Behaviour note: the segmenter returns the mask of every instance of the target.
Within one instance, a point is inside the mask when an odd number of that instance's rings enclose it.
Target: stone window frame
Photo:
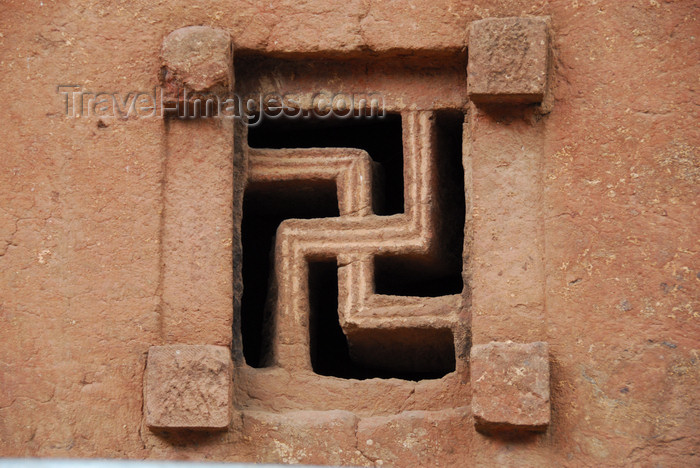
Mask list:
[[[549,423],[549,352],[544,339],[544,253],[542,207],[542,116],[548,112],[549,36],[547,18],[491,18],[472,23],[469,36],[464,141],[464,164],[469,228],[465,234],[468,261],[467,272],[471,294],[460,296],[465,314],[452,316],[450,326],[465,325],[464,344],[471,354],[460,361],[453,380],[471,400],[455,406],[470,410],[477,428],[484,433],[545,430]],[[241,394],[249,395],[272,379],[279,386],[284,380],[275,369],[247,372],[236,346],[231,349],[235,317],[232,311],[240,304],[241,282],[234,264],[241,258],[235,223],[240,221],[245,168],[252,160],[244,139],[235,133],[241,128],[223,119],[166,119],[167,150],[163,188],[161,307],[162,342],[154,344],[149,353],[144,381],[144,423],[153,430],[230,430],[234,407],[241,407]],[[227,32],[205,27],[189,27],[174,31],[163,42],[161,79],[172,103],[187,106],[202,93],[230,94],[234,91],[233,46]],[[409,125],[421,130],[408,130],[409,139],[424,140],[431,110],[401,109]],[[349,270],[341,275],[341,282],[353,284],[353,277],[368,274],[362,261],[348,259]],[[352,195],[344,209],[361,209],[366,200],[361,193]],[[300,353],[289,353],[300,368],[308,371],[303,345]],[[363,384],[349,392],[356,398],[363,394]],[[178,91],[184,87],[195,91],[189,98]],[[371,321],[346,314],[345,320]],[[376,386],[391,389],[385,382],[369,382]],[[198,205],[193,207],[190,198],[196,194]],[[328,389],[343,387],[329,381]],[[240,393],[239,380],[247,387]],[[433,391],[443,384],[433,382]]]

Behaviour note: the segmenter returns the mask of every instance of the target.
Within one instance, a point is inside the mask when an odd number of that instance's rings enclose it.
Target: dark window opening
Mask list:
[[[436,251],[430,258],[403,256],[375,256],[375,290],[376,294],[434,297],[461,293],[464,285],[462,280],[465,214],[466,206],[465,202],[464,171],[462,161],[462,138],[464,117],[461,111],[441,111],[436,114],[436,153],[439,182],[435,202],[439,204],[439,221]]]
[[[383,117],[361,118],[275,118],[263,118],[259,124],[248,128],[248,145],[254,148],[292,148],[337,147],[358,148],[366,151],[374,161],[381,164],[384,182],[374,181],[382,184],[378,193],[382,193],[383,203],[375,208],[377,215],[390,215],[404,212],[403,183],[403,150],[401,116],[397,114],[387,114]]]
[[[416,381],[441,378],[455,369],[454,339],[450,329],[409,329],[363,330],[353,337],[353,347],[351,348],[339,322],[338,311],[338,278],[336,261],[328,262],[314,262],[309,265],[310,317],[310,331],[311,361],[314,372],[321,375],[352,379],[393,378]]]
[[[389,256],[377,256],[374,263],[375,267],[375,294],[403,296],[436,297],[461,293],[463,288],[462,265],[453,265],[451,269],[431,262],[427,262],[420,258],[416,258]]]
[[[244,198],[241,230],[243,250],[242,269],[244,290],[241,301],[241,330],[244,354],[247,364],[253,367],[265,367],[271,337],[267,336],[272,304],[266,304],[272,271],[274,241],[277,229],[282,221],[290,218],[307,219],[339,216],[335,182],[321,181],[313,183],[298,181],[271,184],[257,184],[248,186]]]
[[[454,338],[450,329],[417,329],[361,330],[351,337],[352,347],[339,324],[337,266],[334,261],[312,262],[309,266],[311,359],[314,373],[344,378],[397,378],[411,380],[440,378],[455,369]],[[269,302],[275,233],[280,223],[287,218],[307,219],[339,216],[335,182],[327,181],[296,181],[251,184],[246,189],[243,206],[242,231],[242,268],[244,289],[241,306],[241,330],[245,360],[252,368],[269,365],[270,343],[269,324],[274,305]],[[443,222],[439,228],[440,249],[428,259],[408,256],[375,258],[375,279],[377,293],[411,296],[437,296],[460,293],[462,289],[462,247],[465,216],[464,179],[461,156],[463,114],[459,112],[441,112],[436,115],[440,188],[436,198]],[[376,214],[389,215],[404,212],[403,183],[403,141],[400,115],[387,114],[384,118],[360,119],[263,119],[259,125],[248,128],[248,145],[254,148],[350,147],[364,149],[383,167],[383,177],[376,192],[383,193],[384,205]]]

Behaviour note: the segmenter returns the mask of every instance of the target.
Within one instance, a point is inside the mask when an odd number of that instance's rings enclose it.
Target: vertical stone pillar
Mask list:
[[[194,26],[176,30],[164,39],[161,54],[162,59],[161,80],[165,103],[170,113],[165,119],[167,148],[163,183],[161,313],[163,346],[153,346],[149,352],[144,387],[146,424],[152,428],[173,429],[225,429],[230,420],[232,366],[230,349],[232,336],[233,301],[233,278],[232,245],[237,237],[233,225],[234,120],[217,115],[220,103],[232,96],[234,78],[231,41],[227,32],[206,27]]]
[[[473,179],[473,218],[474,239],[472,247],[473,285],[472,334],[474,343],[485,343],[491,341],[513,341],[526,342],[542,340],[544,329],[544,255],[542,205],[542,187],[540,179],[542,151],[543,152],[541,125],[528,123],[520,112],[492,113],[472,106],[470,136],[471,140],[470,149]]]
[[[542,102],[546,89],[548,52],[547,22],[540,18],[494,18],[475,22],[471,26],[469,42],[468,88],[471,101],[467,148],[468,159],[471,163],[473,232],[472,259],[472,348],[470,365],[473,396],[472,407],[477,429],[485,433],[535,431],[545,430],[549,422],[549,376],[548,353],[545,337],[545,295],[542,164],[543,152],[543,123],[534,117],[534,108],[528,104]]]
[[[162,273],[162,312],[163,338],[166,343],[210,344],[230,346],[232,329],[232,247],[233,122],[229,120],[211,119],[198,119],[190,121],[175,118],[168,121],[169,128],[167,132],[168,146],[165,181],[162,241],[163,256]]]

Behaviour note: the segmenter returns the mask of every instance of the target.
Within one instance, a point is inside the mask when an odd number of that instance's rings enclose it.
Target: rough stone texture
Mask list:
[[[467,461],[463,454],[470,449],[471,438],[466,435],[471,424],[470,411],[464,407],[434,412],[424,411],[406,411],[392,416],[372,416],[360,419],[357,428],[357,449],[376,466],[463,466]]]
[[[403,110],[430,110],[438,108],[462,108],[467,105],[466,76],[464,68],[465,56],[455,53],[445,55],[429,56],[411,55],[399,57],[367,56],[361,58],[331,59],[316,56],[304,61],[278,59],[257,55],[244,56],[236,58],[236,92],[242,96],[271,93],[293,96],[306,106],[310,105],[314,93],[369,93],[382,91],[386,112],[399,112]]]
[[[538,342],[525,344],[509,342],[493,342],[486,344],[472,346],[470,363],[472,394],[472,411],[477,429],[487,433],[507,431],[516,432],[546,430],[550,420],[550,380],[548,348],[546,343]]]
[[[256,444],[235,415],[230,432],[193,435],[177,441],[142,428],[142,383],[148,347],[163,341],[161,219],[163,213],[167,130],[159,119],[65,118],[57,84],[78,83],[87,89],[126,92],[157,87],[162,41],[172,30],[196,23],[230,31],[241,53],[325,59],[372,54],[427,58],[464,73],[466,54],[459,58],[470,21],[491,17],[535,15],[551,17],[553,54],[552,111],[547,115],[488,117],[480,161],[518,181],[520,169],[484,143],[496,126],[516,126],[508,147],[517,148],[517,135],[536,120],[542,131],[543,298],[540,321],[532,320],[534,307],[497,292],[517,271],[516,284],[528,285],[525,270],[507,257],[473,259],[474,269],[488,268],[473,295],[500,277],[502,282],[478,298],[485,317],[478,344],[520,330],[516,341],[535,341],[542,327],[552,355],[552,420],[547,434],[509,440],[476,433],[471,420],[455,432],[467,440],[453,447],[456,466],[697,466],[700,370],[698,362],[698,186],[698,13],[696,1],[435,0],[415,2],[330,2],[285,0],[269,3],[214,0],[204,8],[190,1],[135,1],[116,4],[79,0],[68,2],[5,1],[0,19],[0,88],[6,95],[0,128],[4,148],[0,163],[0,455],[255,461]],[[254,369],[236,364],[235,408],[265,412],[346,410],[360,418],[394,417],[402,411],[447,411],[470,402],[469,369],[463,356],[456,372],[436,381],[412,382],[393,379],[345,380],[275,369]],[[500,198],[488,190],[488,179],[480,185],[480,232],[507,253],[496,217],[519,192],[505,186]],[[433,91],[441,96],[468,96],[456,76],[443,74],[438,91],[419,79],[421,67],[414,67],[403,93],[394,88],[406,110],[415,99],[425,110]],[[344,90],[391,75],[354,70],[325,81]],[[344,450],[342,463],[354,464],[354,433],[342,430],[348,441],[328,443]],[[508,230],[514,248],[532,237],[526,229],[520,237]],[[386,465],[411,466],[399,455]],[[432,441],[416,433],[416,441],[428,448]],[[490,171],[486,169],[473,177],[475,183]]]
[[[468,78],[468,91],[471,99],[478,102],[492,102],[525,103],[542,101],[547,85],[548,40],[547,23],[544,18],[491,18],[473,22],[470,27],[469,37]]]
[[[163,41],[161,53],[162,62],[161,81],[167,101],[181,102],[185,99],[185,92],[189,93],[188,100],[200,94],[210,93],[223,97],[228,96],[233,86],[233,57],[231,40],[228,31],[202,26],[191,26],[178,29],[169,34]]]
[[[473,194],[471,202],[473,236],[470,248],[471,272],[471,283],[472,340],[477,344],[500,341],[532,342],[542,340],[546,332],[545,297],[545,254],[543,169],[544,151],[544,122],[535,118],[530,110],[482,109],[471,103],[470,110],[471,119],[465,144],[465,149]]]
[[[240,285],[233,271],[233,251],[239,242],[231,200],[235,191],[234,180],[234,129],[232,120],[206,118],[198,119],[173,119],[165,121],[166,130],[163,143],[165,151],[163,166],[164,179],[159,240],[161,246],[160,309],[160,327],[165,343],[208,344],[230,346],[232,338],[232,311],[234,299],[240,296]],[[193,204],[193,194],[197,194],[198,201]]]
[[[243,431],[250,440],[251,444],[255,449],[255,457],[252,461],[259,463],[307,464],[312,465],[320,464],[333,465],[366,465],[366,461],[356,446],[355,435],[358,418],[351,412],[337,411],[296,411],[279,414],[265,412],[249,411],[243,412]]]
[[[228,348],[210,345],[167,345],[165,346],[154,346],[149,349],[144,380],[144,411],[146,424],[151,428],[164,429],[191,429],[206,430],[226,428],[230,422],[230,394],[232,374],[232,362]]]

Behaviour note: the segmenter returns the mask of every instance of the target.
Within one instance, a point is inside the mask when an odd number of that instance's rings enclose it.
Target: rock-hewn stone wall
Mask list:
[[[180,1],[44,2],[7,1],[0,16],[0,88],[5,94],[0,131],[0,355],[0,456],[163,458],[362,465],[519,466],[689,466],[698,464],[700,413],[700,211],[700,141],[698,79],[700,72],[700,7],[693,0],[408,1],[210,2],[206,5]],[[369,83],[385,90],[393,110],[418,114],[433,108],[463,108],[467,208],[464,276],[469,291],[452,299],[462,307],[456,329],[455,372],[434,380],[349,380],[279,367],[256,369],[243,365],[237,319],[226,307],[237,308],[236,270],[227,268],[241,259],[230,226],[240,221],[242,159],[233,156],[248,151],[235,132],[212,121],[183,123],[148,117],[145,110],[122,119],[103,115],[66,117],[65,85],[127,97],[130,91],[149,91],[162,83],[162,42],[170,32],[188,25],[210,26],[230,33],[237,61],[260,69],[241,77],[243,88],[274,89],[294,83],[328,92],[332,83]],[[549,85],[543,105],[517,103],[519,110],[505,112],[475,94],[479,107],[467,101],[466,67],[470,25],[479,19],[509,16],[547,17],[550,34]],[[229,367],[221,347],[229,344],[233,322],[233,363],[229,428],[213,432],[169,431],[170,420],[144,417],[144,382],[149,349],[157,345],[218,345],[212,367],[186,359],[183,376]],[[470,385],[473,368],[512,378],[516,386],[531,380],[530,369],[543,367],[513,353],[511,375],[476,361],[490,354],[479,351],[470,370],[468,340],[482,346],[492,341],[547,342],[549,365],[551,417],[543,433],[498,435],[475,426],[471,393],[492,387]],[[524,165],[512,157],[519,149],[537,158]],[[179,362],[166,350],[161,373]],[[538,88],[523,93],[527,102],[543,98]],[[481,406],[479,418],[499,408]],[[182,249],[189,240],[204,249]],[[296,69],[293,60],[315,65]]]

